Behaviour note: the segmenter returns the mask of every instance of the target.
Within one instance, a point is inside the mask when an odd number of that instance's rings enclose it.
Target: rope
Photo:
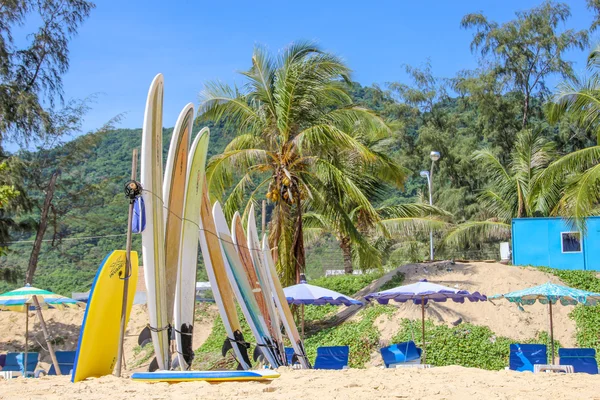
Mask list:
[[[172,328],[170,324],[169,324],[165,327],[159,328],[155,328],[151,326],[149,325],[151,324],[147,324],[146,327],[152,332],[158,333],[163,331],[168,330]]]
[[[143,191],[148,193],[157,199],[162,205],[163,209],[167,211],[171,215],[178,219],[182,222],[186,222],[191,224],[197,227],[199,232],[202,231],[211,234],[219,240],[223,242],[232,244],[232,245],[250,250],[258,251],[262,251],[262,248],[252,248],[242,243],[242,244],[222,239],[218,234],[218,233],[207,230],[203,228],[196,222],[188,219],[176,214],[167,207],[164,203],[163,199],[153,192],[143,188]]]
[[[178,330],[175,328],[173,328],[173,332],[174,330],[175,332],[181,334],[179,335],[184,335],[193,336],[193,333],[191,332],[182,332]]]

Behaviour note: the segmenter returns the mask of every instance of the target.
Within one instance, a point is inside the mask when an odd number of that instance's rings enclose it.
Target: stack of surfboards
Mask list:
[[[304,368],[310,368],[298,332],[275,270],[272,256],[266,238],[259,240],[253,206],[250,211],[245,231],[239,213],[234,214],[230,228],[218,201],[212,208],[208,197],[205,170],[209,138],[209,128],[202,128],[196,135],[190,147],[195,109],[191,103],[183,108],[175,125],[168,152],[166,165],[163,173],[163,140],[162,133],[163,77],[160,73],[152,82],[147,99],[143,129],[141,157],[141,180],[146,213],[146,226],[142,234],[143,263],[146,284],[150,334],[156,355],[153,369],[164,370],[175,369],[188,370],[194,357],[192,342],[198,248],[200,247],[215,299],[227,333],[224,339],[223,356],[231,348],[242,370],[250,369],[252,365],[248,352],[248,344],[243,336],[235,304],[236,299],[250,327],[257,345],[254,356],[274,368],[287,364],[282,337],[282,325],[290,339],[298,360]],[[171,355],[170,330],[175,338],[175,358]],[[138,375],[138,379],[151,379],[146,376]],[[186,379],[178,374],[177,379]]]

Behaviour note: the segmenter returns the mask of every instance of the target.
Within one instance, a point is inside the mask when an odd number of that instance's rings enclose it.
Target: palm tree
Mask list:
[[[551,215],[556,209],[559,195],[554,185],[546,186],[539,185],[539,180],[545,168],[551,163],[555,156],[553,144],[545,139],[541,134],[528,130],[523,130],[518,133],[515,144],[508,167],[503,166],[499,158],[489,148],[474,152],[474,158],[488,174],[489,180],[488,186],[479,196],[486,214],[483,220],[465,222],[458,225],[445,236],[444,243],[458,246],[487,240],[498,240],[510,238],[511,232],[511,218],[518,218]]]
[[[598,215],[600,199],[600,139],[600,44],[590,54],[588,58],[588,68],[593,72],[588,79],[574,79],[562,82],[557,93],[549,107],[549,118],[551,122],[556,122],[565,116],[578,125],[595,133],[597,145],[578,150],[565,155],[548,166],[543,175],[542,183],[547,186],[557,182],[562,182],[564,186],[561,199],[556,213],[573,220],[585,229],[584,218],[593,215]]]
[[[360,235],[340,203],[339,199],[348,198],[365,209],[367,213],[375,213],[368,198],[357,183],[360,171],[372,169],[384,174],[380,178],[402,185],[406,172],[387,157],[365,144],[391,135],[389,129],[383,121],[369,110],[353,106],[348,90],[350,69],[337,57],[322,50],[312,43],[297,43],[289,46],[278,57],[272,57],[261,46],[254,49],[251,68],[241,73],[247,82],[241,89],[216,82],[209,82],[201,97],[200,116],[203,120],[222,121],[234,129],[238,135],[228,144],[223,153],[212,157],[207,166],[207,178],[212,196],[221,197],[230,189],[223,208],[229,217],[246,203],[244,214],[260,192],[267,188],[267,198],[275,203],[269,226],[269,238],[271,246],[277,249],[276,258],[284,285],[297,282],[305,266],[303,223],[303,213],[308,203],[338,225],[354,240],[361,242]],[[351,159],[353,163],[340,162]]]
[[[354,265],[358,265],[361,270],[380,268],[387,246],[381,246],[383,240],[413,237],[416,231],[443,228],[448,224],[439,217],[451,215],[436,207],[421,203],[411,203],[391,206],[384,206],[375,209],[375,219],[370,215],[366,215],[360,206],[350,210],[347,214],[360,234],[359,240],[353,240],[351,236],[345,232],[343,226],[338,226],[335,221],[331,221],[327,217],[312,210],[304,215],[305,234],[311,239],[319,237],[326,232],[335,236],[342,251],[345,274],[351,274],[354,270]]]

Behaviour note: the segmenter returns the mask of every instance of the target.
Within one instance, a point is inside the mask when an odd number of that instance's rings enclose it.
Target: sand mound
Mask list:
[[[189,399],[193,398],[212,399],[342,399],[346,400],[361,399],[485,399],[489,398],[506,399],[600,399],[597,388],[600,381],[598,376],[583,374],[536,374],[507,371],[490,371],[452,366],[423,370],[370,368],[365,370],[354,369],[339,371],[280,369],[281,377],[269,382],[236,382],[213,384],[202,382],[190,382],[171,385],[164,383],[155,384],[136,382],[129,379],[110,376],[71,384],[66,377],[46,377],[38,379],[27,379],[19,378],[7,381],[0,380],[0,397],[4,399],[46,399],[50,400],[66,398],[91,400],[108,398],[115,399]]]
[[[517,290],[549,282],[562,284],[559,279],[536,268],[509,266],[497,263],[475,263],[461,264],[437,263],[435,264],[413,264],[397,269],[406,275],[404,284],[414,283],[422,279],[450,287],[479,292],[489,296]],[[524,306],[524,311],[520,311],[516,305],[502,299],[491,302],[483,302],[471,303],[467,301],[462,304],[451,301],[443,303],[429,303],[426,309],[426,318],[438,324],[467,323],[486,326],[499,335],[519,340],[531,338],[539,331],[549,331],[549,322],[548,307],[537,303],[531,306]],[[421,320],[421,307],[412,303],[400,303],[390,302],[389,304],[398,309],[391,318],[382,315],[376,322],[381,334],[382,341],[389,340],[398,330],[399,320],[403,318]],[[575,323],[567,317],[574,307],[560,305],[553,308],[554,328],[555,339],[567,347],[575,346]],[[420,329],[420,323],[414,325],[416,329]]]
[[[77,309],[67,309],[65,310],[44,310],[43,314],[50,333],[56,343],[53,349],[67,351],[76,349],[81,325],[85,311]],[[149,363],[147,352],[140,352],[137,344],[138,336],[148,322],[147,310],[145,305],[135,305],[132,309],[125,337],[124,346],[127,368],[134,371],[139,370],[146,370]],[[25,314],[14,312],[0,312],[0,353],[24,350],[25,336]],[[215,305],[199,304],[197,309],[193,343],[195,348],[200,347],[211,332],[214,319],[218,313]],[[30,351],[40,351],[42,369],[49,370],[50,359],[40,325],[35,312],[29,312],[29,319],[30,339],[29,343]]]

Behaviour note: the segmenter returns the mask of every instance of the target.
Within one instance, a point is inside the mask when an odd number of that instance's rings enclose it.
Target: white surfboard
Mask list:
[[[227,273],[219,239],[216,235],[216,230],[209,198],[206,180],[204,180],[203,200],[201,205],[200,232],[199,238],[201,250],[213,295],[226,331],[227,337],[223,340],[228,340],[229,344],[233,350],[236,358],[243,369],[247,370],[251,368],[251,363],[248,355],[247,348],[244,344],[246,342],[242,332],[234,299],[234,293],[230,284]],[[225,344],[223,350],[223,356],[229,348]]]
[[[275,307],[274,294],[270,284],[267,269],[262,251],[262,247],[259,240],[256,224],[254,205],[253,203],[250,207],[247,226],[247,246],[249,250],[255,270],[256,270],[263,296],[267,305],[267,309],[270,315],[271,326],[270,327],[271,336],[274,340],[279,352],[281,360],[285,363],[286,361],[282,334],[281,333],[281,321]]]
[[[146,213],[146,226],[142,233],[143,262],[147,294],[147,302],[151,334],[159,370],[168,368],[169,351],[168,322],[166,302],[164,242],[164,221],[162,191],[163,178],[162,143],[162,131],[163,95],[164,83],[162,74],[158,74],[154,79],[149,90],[146,106],[143,127],[141,153],[141,181]]]
[[[269,281],[277,308],[287,334],[296,355],[303,368],[312,368],[308,360],[304,346],[285,295],[278,276],[270,248],[269,248],[267,236],[263,235],[262,247],[264,259],[269,272]]]
[[[223,256],[225,263],[227,274],[232,288],[244,315],[257,342],[257,345],[261,347],[262,353],[273,368],[277,368],[279,364],[270,347],[270,338],[265,320],[261,313],[241,260],[233,241],[231,234],[221,207],[220,203],[216,202],[213,207],[213,215],[216,228],[220,241]]]
[[[181,111],[175,125],[171,139],[165,169],[163,188],[163,198],[166,207],[164,212],[165,242],[165,274],[167,317],[168,323],[173,323],[174,304],[178,270],[178,263],[182,234],[182,221],[186,183],[188,168],[188,154],[192,133],[194,110],[193,104],[189,103]]]
[[[187,173],[187,180],[184,199],[183,218],[181,229],[181,244],[179,251],[174,311],[174,324],[178,363],[181,370],[189,369],[194,356],[192,344],[194,319],[196,279],[201,204],[203,195],[206,162],[209,139],[209,128],[203,128],[196,136],[190,150]]]

